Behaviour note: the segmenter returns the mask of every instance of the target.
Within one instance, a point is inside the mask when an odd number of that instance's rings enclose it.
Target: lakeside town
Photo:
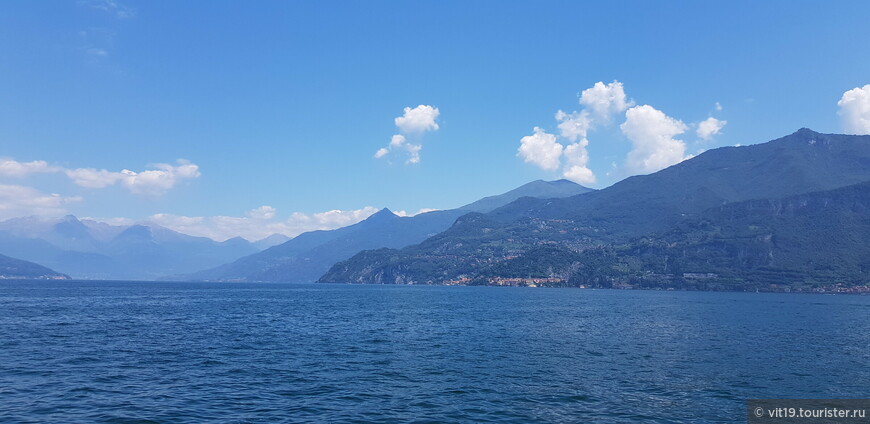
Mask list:
[[[673,287],[643,285],[623,282],[616,282],[608,286],[588,284],[574,284],[565,279],[552,277],[546,278],[517,278],[493,277],[486,280],[483,285],[480,280],[462,277],[457,279],[444,281],[442,285],[455,286],[482,285],[508,287],[549,288],[565,288],[569,287],[583,289],[647,290],[670,291],[694,291],[698,289],[693,286]],[[754,291],[768,293],[794,293],[817,294],[841,294],[864,295],[870,294],[870,285],[848,286],[841,283],[827,285],[799,286],[795,287],[778,284],[768,284],[757,287]],[[715,274],[686,273],[682,277],[687,280],[714,278]],[[715,291],[751,291],[749,290],[728,290],[723,288]]]

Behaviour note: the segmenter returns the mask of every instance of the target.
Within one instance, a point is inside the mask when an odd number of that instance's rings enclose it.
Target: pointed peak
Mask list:
[[[398,216],[394,214],[389,208],[384,208],[369,217],[364,221],[369,221],[369,222],[386,220],[396,218],[398,218]]]
[[[62,219],[62,221],[69,222],[80,222],[78,218],[75,216],[71,214],[67,214],[69,215],[65,215]]]
[[[820,135],[820,134],[808,128],[804,127],[796,131],[793,135],[806,136],[815,136]]]

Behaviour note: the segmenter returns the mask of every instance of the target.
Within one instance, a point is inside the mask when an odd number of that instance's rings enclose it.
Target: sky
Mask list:
[[[569,179],[592,188],[604,188],[630,175],[648,174],[715,147],[761,143],[807,127],[823,133],[870,133],[870,3],[863,1],[667,2],[487,1],[319,1],[199,2],[112,0],[31,1],[0,1],[0,218],[73,214],[113,223],[152,222],[180,231],[221,240],[238,235],[254,240],[275,232],[290,235],[353,224],[384,207],[408,215],[431,209],[449,209],[538,180]]]

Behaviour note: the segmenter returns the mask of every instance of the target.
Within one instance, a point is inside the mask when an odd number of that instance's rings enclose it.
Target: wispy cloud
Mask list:
[[[95,27],[82,30],[78,32],[78,36],[81,48],[88,56],[95,58],[104,58],[109,56],[113,47],[116,34],[113,30],[106,28],[97,28]]]
[[[174,165],[160,163],[151,165],[152,169],[137,172],[126,169],[116,172],[108,171],[104,169],[82,168],[65,170],[66,175],[77,185],[89,188],[104,188],[120,182],[130,193],[152,196],[158,196],[164,194],[182,180],[198,178],[201,174],[197,165],[181,159]]]
[[[119,171],[110,171],[105,169],[85,168],[68,168],[50,165],[44,161],[19,162],[8,158],[0,160],[0,177],[11,178],[24,178],[37,173],[61,173],[65,175],[75,184],[86,188],[99,189],[111,186],[119,183],[129,191],[135,194],[151,196],[158,196],[164,194],[183,180],[198,178],[201,174],[198,165],[180,158],[175,165],[160,163],[151,165],[145,170],[137,172],[126,169]]]
[[[108,50],[107,50],[103,48],[90,47],[85,49],[86,52],[90,55],[94,56],[103,57],[108,56]]]
[[[412,217],[420,214],[437,211],[440,209],[427,208],[423,208],[415,212],[408,212],[404,210],[394,211],[392,212],[396,215],[402,217]]]
[[[126,19],[136,17],[136,10],[132,8],[114,0],[80,0],[79,5],[104,12],[120,19]]]
[[[48,173],[59,172],[62,168],[49,165],[47,162],[40,160],[28,162],[20,162],[7,158],[0,158],[0,177],[4,177],[23,178],[38,173]]]

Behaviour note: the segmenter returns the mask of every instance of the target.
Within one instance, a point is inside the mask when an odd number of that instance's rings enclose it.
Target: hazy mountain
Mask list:
[[[258,251],[254,245],[240,238],[219,242],[206,238],[186,235],[155,225],[114,226],[90,220],[80,220],[70,215],[59,219],[44,219],[33,217],[11,219],[0,223],[0,253],[40,263],[78,278],[101,279],[152,279],[171,274],[190,272],[224,263]]]
[[[4,255],[0,255],[0,279],[69,279],[69,276],[56,272],[48,268],[32,262],[12,258]]]
[[[458,217],[470,212],[487,212],[525,196],[544,198],[570,196],[593,191],[564,179],[550,182],[540,181],[531,182],[501,195],[488,197],[457,209],[429,212],[410,217],[399,217],[387,209],[383,209],[362,222],[336,230],[308,232],[282,244],[222,266],[177,278],[187,280],[274,281],[308,282],[316,280],[334,264],[363,250],[384,247],[399,248],[419,242],[448,228]]]
[[[803,129],[791,135],[763,144],[715,149],[653,174],[628,178],[608,188],[580,196],[547,200],[523,198],[487,214],[469,214],[459,219],[450,229],[417,245],[400,250],[385,249],[363,252],[347,261],[337,264],[320,280],[324,282],[393,283],[437,283],[462,277],[475,278],[493,274],[497,264],[521,258],[546,246],[574,254],[627,245],[640,237],[655,237],[718,207],[752,199],[775,200],[808,193],[832,190],[870,180],[870,136],[826,135]],[[802,249],[815,249],[819,246],[806,245]]]
[[[262,250],[284,243],[290,240],[292,238],[281,234],[273,234],[269,236],[254,242],[252,244],[259,249]]]
[[[503,194],[486,197],[456,209],[463,211],[486,213],[510,203],[522,197],[528,197],[540,199],[563,198],[585,193],[593,190],[564,179],[560,180],[550,181],[537,180],[523,185],[517,188]]]

